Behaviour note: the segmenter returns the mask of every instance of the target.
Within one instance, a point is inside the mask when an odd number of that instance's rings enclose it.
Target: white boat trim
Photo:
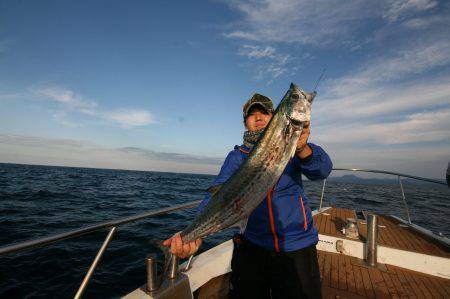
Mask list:
[[[202,253],[194,258],[192,268],[183,274],[188,275],[191,291],[193,292],[209,281],[211,279],[225,274],[231,272],[231,261],[233,249],[233,240],[229,240]],[[179,266],[182,270],[185,267],[185,263]]]
[[[387,247],[378,245],[377,250],[378,251],[377,258],[379,263],[391,265],[423,273],[448,279],[450,279],[450,259],[448,258],[441,257]],[[337,237],[319,234],[319,241],[316,247],[319,250],[333,253],[337,253],[358,258],[359,259],[364,259],[365,243],[359,241],[355,241]],[[341,242],[339,247],[340,251],[337,250],[337,241]]]

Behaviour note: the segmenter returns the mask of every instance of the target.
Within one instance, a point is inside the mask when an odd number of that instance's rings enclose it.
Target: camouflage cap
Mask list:
[[[256,93],[244,104],[243,109],[243,115],[244,119],[246,119],[251,108],[255,105],[259,105],[268,112],[273,113],[274,111],[273,104],[270,98],[267,97],[263,95]]]

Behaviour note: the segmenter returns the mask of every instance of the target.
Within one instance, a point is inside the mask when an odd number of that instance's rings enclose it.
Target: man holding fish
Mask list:
[[[182,232],[165,241],[163,245],[170,246],[171,252],[181,258],[188,257],[197,251],[201,243],[200,237],[229,226],[205,225],[203,214],[212,215],[214,211],[212,204],[208,205],[211,197],[215,197],[216,210],[233,210],[235,214],[243,214],[239,219],[246,219],[247,223],[240,227],[242,234],[234,236],[234,249],[231,263],[230,294],[231,298],[321,298],[321,283],[315,245],[318,241],[318,234],[314,225],[307,198],[303,189],[301,173],[311,180],[321,180],[326,178],[332,170],[332,164],[329,157],[321,147],[307,142],[310,134],[310,106],[316,93],[307,94],[292,83],[290,88],[275,112],[272,101],[263,95],[255,94],[243,105],[243,113],[245,130],[243,145],[237,146],[228,155],[208,195],[199,207],[200,215],[193,224]],[[264,199],[248,203],[244,200],[260,189],[268,190]],[[247,193],[230,194],[234,181],[247,182],[242,189],[248,189]],[[261,181],[261,188],[249,186]],[[227,204],[218,205],[221,198]],[[262,154],[264,149],[273,153]]]

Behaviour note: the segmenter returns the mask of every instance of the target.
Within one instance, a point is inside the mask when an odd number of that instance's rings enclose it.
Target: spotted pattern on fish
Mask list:
[[[292,83],[289,89],[278,106],[272,118],[249,156],[235,173],[221,187],[218,191],[213,194],[210,201],[188,227],[181,232],[182,242],[189,242],[227,228],[248,217],[251,213],[261,202],[277,182],[289,161],[294,155],[299,138],[303,128],[303,123],[310,120],[310,111],[315,92],[310,94],[305,92]]]

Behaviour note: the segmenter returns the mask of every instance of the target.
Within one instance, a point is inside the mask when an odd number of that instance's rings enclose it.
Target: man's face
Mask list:
[[[245,127],[246,127],[248,131],[252,132],[253,131],[257,131],[265,128],[269,122],[272,117],[272,113],[266,111],[262,108],[255,106],[250,109],[249,114],[245,121]]]

